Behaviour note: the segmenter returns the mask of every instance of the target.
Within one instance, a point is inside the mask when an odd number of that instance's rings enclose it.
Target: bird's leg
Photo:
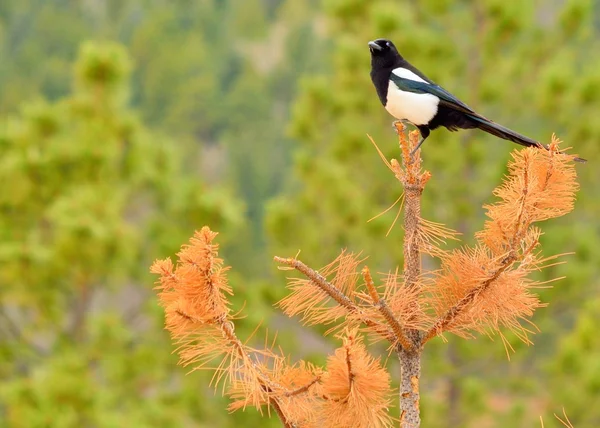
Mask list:
[[[420,140],[410,153],[411,158],[413,158],[415,153],[417,152],[427,138],[429,136],[430,132],[429,128],[422,126],[417,126],[420,132],[421,136]]]
[[[417,145],[413,149],[410,153],[411,159],[414,155],[419,149],[424,142],[425,140],[425,138],[421,137]]]

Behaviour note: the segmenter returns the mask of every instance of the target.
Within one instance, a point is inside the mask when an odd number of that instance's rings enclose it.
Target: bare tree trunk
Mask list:
[[[419,384],[421,368],[421,352],[420,349],[416,351],[411,351],[399,350],[399,356],[401,367],[400,399],[401,413],[401,428],[416,428],[420,427],[420,409],[419,402],[420,398],[419,389]]]
[[[404,186],[405,198],[404,225],[405,234],[404,239],[404,287],[420,288],[419,280],[421,273],[420,228],[421,210],[421,196],[426,179],[420,168],[421,163],[420,150],[411,157],[408,153],[416,145],[418,137],[416,133],[409,136],[408,151],[403,146],[403,163],[405,173],[400,180]],[[407,335],[413,344],[413,349],[399,348],[398,353],[401,366],[400,398],[401,422],[401,428],[420,428],[420,402],[419,385],[421,369],[422,341],[421,333],[417,330],[409,330]],[[403,132],[403,127],[396,125],[399,133]]]

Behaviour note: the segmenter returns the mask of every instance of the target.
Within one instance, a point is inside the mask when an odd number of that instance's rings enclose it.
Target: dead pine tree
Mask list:
[[[253,406],[268,416],[275,413],[285,427],[385,427],[399,424],[403,428],[418,428],[421,422],[419,409],[421,361],[425,345],[434,338],[449,333],[468,339],[479,333],[500,336],[508,350],[510,346],[501,331],[506,328],[528,344],[533,331],[530,319],[535,309],[545,306],[534,292],[539,283],[529,277],[531,273],[555,264],[557,256],[542,257],[539,240],[541,232],[535,223],[566,214],[572,210],[578,186],[572,156],[560,153],[555,137],[547,150],[528,148],[514,152],[508,175],[493,192],[499,201],[486,207],[488,219],[482,231],[476,233],[476,245],[449,251],[442,249],[447,239],[457,239],[455,231],[421,217],[421,196],[431,175],[421,168],[420,150],[410,157],[419,135],[414,131],[407,139],[402,124],[397,124],[403,162],[381,158],[402,186],[404,223],[404,267],[375,279],[361,256],[344,251],[333,261],[317,271],[296,258],[274,257],[281,269],[294,270],[300,274],[289,279],[289,295],[279,302],[280,309],[290,317],[299,316],[304,323],[328,325],[342,344],[321,368],[302,360],[294,364],[268,337],[263,348],[250,347],[251,338],[239,339],[235,331],[236,314],[232,313],[227,296],[232,294],[215,239],[217,234],[206,227],[196,233],[177,255],[176,264],[169,259],[155,261],[151,269],[159,278],[157,287],[159,300],[165,310],[166,326],[178,348],[181,365],[214,371],[212,383],[231,398],[230,411]],[[371,356],[363,340],[364,335],[388,342],[390,351],[397,354],[401,368],[399,396],[400,421],[391,418],[388,411],[394,402],[389,373],[380,360]],[[439,259],[440,268],[434,272],[421,272],[421,258],[424,254]]]

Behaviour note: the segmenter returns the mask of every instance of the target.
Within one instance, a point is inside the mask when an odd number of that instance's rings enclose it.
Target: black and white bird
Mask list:
[[[420,130],[421,138],[413,153],[420,147],[434,129],[443,126],[452,131],[460,129],[468,129],[477,128],[503,139],[525,146],[545,147],[540,143],[489,120],[474,111],[464,103],[440,86],[433,82],[401,56],[392,42],[386,39],[377,39],[368,43],[371,55],[371,78],[381,102],[389,113],[398,120],[410,122]],[[586,161],[579,158],[574,159],[580,161]]]

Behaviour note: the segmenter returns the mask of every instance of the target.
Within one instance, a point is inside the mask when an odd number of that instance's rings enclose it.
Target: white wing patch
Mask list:
[[[415,125],[424,125],[430,122],[436,114],[438,110],[439,98],[431,94],[421,94],[410,92],[402,91],[390,79],[387,94],[387,101],[385,107],[388,112],[397,119],[402,120],[406,120]],[[413,73],[414,77],[420,78]],[[397,68],[393,73],[398,75],[396,72]],[[409,70],[401,69],[411,73]]]
[[[393,70],[392,69],[392,73],[399,77],[415,81],[424,83],[429,84],[429,83],[410,70],[409,70],[405,68],[399,67]]]

